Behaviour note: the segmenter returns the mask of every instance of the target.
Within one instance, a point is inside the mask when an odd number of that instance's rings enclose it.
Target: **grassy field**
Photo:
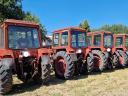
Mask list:
[[[124,68],[126,69],[113,70],[115,71],[99,73],[98,72],[90,75],[74,77],[74,79],[72,80],[66,80],[68,81],[56,79],[54,76],[51,76],[51,78],[48,85],[46,86],[39,84],[35,84],[32,82],[31,82],[28,84],[22,84],[22,82],[15,77],[14,78],[14,84],[13,91],[8,95],[27,96],[128,96],[128,68]]]

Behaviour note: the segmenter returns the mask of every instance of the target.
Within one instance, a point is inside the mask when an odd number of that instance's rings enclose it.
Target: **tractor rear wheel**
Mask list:
[[[97,66],[99,70],[102,71],[107,67],[107,59],[104,53],[103,53],[99,50],[92,50],[92,51],[94,58],[94,65],[96,68]]]
[[[70,58],[70,54],[69,56],[65,51],[60,51],[56,53],[55,57],[54,68],[56,77],[63,79],[71,79],[73,77],[75,68],[74,64],[71,57]]]
[[[13,60],[9,58],[5,58],[7,59],[2,59],[0,62],[0,92],[1,94],[5,94],[9,92],[11,90],[12,86],[12,65],[13,63],[12,62]]]
[[[118,64],[116,64],[118,68],[119,67],[121,66],[124,67],[128,65],[128,58],[127,54],[123,51],[122,50],[118,50],[115,52],[118,58]]]
[[[89,53],[88,57],[87,55],[87,69],[89,73],[93,71],[94,69],[93,54],[92,53]]]

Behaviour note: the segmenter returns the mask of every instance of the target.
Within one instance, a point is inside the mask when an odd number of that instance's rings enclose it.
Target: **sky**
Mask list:
[[[128,0],[23,0],[23,4],[22,4],[24,12],[25,11],[30,11],[33,15],[38,16],[41,22],[43,26],[44,25],[48,32],[48,35],[51,35],[52,31],[53,31],[57,29],[72,26],[78,26],[83,20],[87,20],[91,28],[98,28],[105,24],[121,24],[128,25]]]

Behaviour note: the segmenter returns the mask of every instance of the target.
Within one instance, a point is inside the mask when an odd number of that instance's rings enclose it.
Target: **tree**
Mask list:
[[[39,18],[38,17],[33,15],[29,12],[24,12],[22,9],[22,1],[24,0],[0,0],[0,22],[4,21],[6,19],[16,19],[21,20],[32,21],[38,23],[40,26],[42,39],[45,39],[45,34],[47,33],[46,29],[45,29],[40,22]]]
[[[47,32],[44,26],[43,27],[41,23],[40,22],[40,21],[38,17],[33,15],[29,12],[26,12],[24,16],[23,20],[28,21],[30,21],[38,23],[40,25],[41,37],[43,41],[44,39],[45,41],[46,37],[45,35],[47,34]]]
[[[87,20],[82,21],[79,25],[79,27],[87,30],[87,32],[90,32],[90,27]]]
[[[127,33],[128,31],[128,26],[120,24],[115,24],[111,25],[105,24],[107,25],[103,25],[101,28],[95,29],[92,30],[95,31],[101,31],[99,30],[109,31],[116,34],[121,33]]]
[[[11,18],[16,19],[23,19],[24,15],[24,11],[22,11],[22,0],[0,0],[0,22],[4,21],[3,20]]]

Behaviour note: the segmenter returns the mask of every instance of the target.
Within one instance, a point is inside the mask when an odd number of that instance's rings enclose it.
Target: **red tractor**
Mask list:
[[[12,76],[13,74],[17,74],[17,77],[24,82],[28,82],[30,80],[34,80],[38,81],[41,80],[45,83],[48,79],[50,74],[50,65],[49,50],[45,49],[47,48],[42,48],[41,36],[40,35],[39,25],[35,23],[17,20],[7,19],[9,20],[4,21],[0,27],[0,87],[0,91],[3,95],[4,94],[10,91],[12,87]]]
[[[114,40],[113,55],[113,59],[112,60],[115,67],[123,67],[127,65],[128,65],[128,57],[127,52],[128,54],[127,50],[128,52],[128,35],[126,34],[114,34]]]
[[[71,28],[66,28],[57,30],[53,32],[53,42],[52,46],[54,57],[54,65],[55,73],[56,77],[63,79],[71,79],[75,73],[78,74],[86,74],[86,63],[85,65],[86,57],[86,30],[80,28],[70,27]]]
[[[101,71],[102,71],[107,68],[112,68],[112,64],[109,62],[111,61],[109,57],[111,53],[113,46],[113,34],[110,32],[100,31],[98,32],[91,32],[87,33],[88,50],[91,55],[88,55],[87,60],[87,64],[88,72],[92,72],[93,70],[97,70],[97,69]]]

